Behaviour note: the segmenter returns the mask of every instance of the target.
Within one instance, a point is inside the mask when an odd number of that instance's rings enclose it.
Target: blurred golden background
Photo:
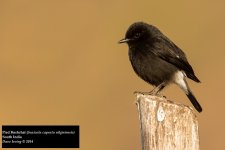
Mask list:
[[[225,1],[220,0],[212,1],[207,0],[193,1],[182,1],[178,0],[170,1],[153,1],[149,0],[141,1],[110,1],[94,0],[90,1],[80,0],[0,0],[0,121],[1,125],[62,125],[66,124],[80,125],[80,150],[134,150],[141,149],[138,116],[133,94],[134,90],[149,91],[153,88],[138,78],[132,69],[128,57],[128,46],[116,44],[124,35],[130,24],[137,21],[144,21],[156,26],[186,53],[189,61],[202,83],[198,84],[188,80],[192,90],[203,107],[203,112],[198,114],[200,135],[200,148],[206,150],[218,149],[217,150],[225,149],[224,137],[225,133],[225,101],[224,96],[225,72]],[[172,85],[163,92],[168,98],[191,106],[190,102],[183,92],[176,85]]]

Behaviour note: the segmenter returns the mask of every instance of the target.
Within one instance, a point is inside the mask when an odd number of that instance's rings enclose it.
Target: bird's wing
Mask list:
[[[152,47],[151,52],[154,53],[154,54],[167,62],[172,64],[181,70],[182,70],[186,73],[187,77],[197,82],[201,82],[200,81],[195,75],[193,70],[191,66],[188,62],[184,52],[171,41],[168,38],[164,37],[160,37],[154,40],[156,41],[152,42],[155,43],[150,47]]]

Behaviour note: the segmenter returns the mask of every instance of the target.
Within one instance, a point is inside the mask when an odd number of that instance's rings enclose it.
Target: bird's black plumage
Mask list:
[[[138,22],[131,25],[128,29],[126,33],[125,38],[119,41],[119,43],[128,43],[129,49],[129,58],[131,62],[133,68],[137,75],[147,82],[155,86],[154,93],[155,94],[161,90],[170,83],[174,83],[178,85],[183,90],[197,110],[201,113],[202,109],[200,105],[190,90],[187,83],[185,79],[186,76],[196,82],[200,82],[200,80],[196,77],[194,72],[186,57],[185,53],[177,46],[170,40],[158,29],[154,26],[142,22]]]

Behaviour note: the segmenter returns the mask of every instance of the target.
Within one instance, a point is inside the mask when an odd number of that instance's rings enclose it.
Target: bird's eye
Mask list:
[[[134,36],[136,39],[140,37],[141,34],[140,33],[136,33]]]

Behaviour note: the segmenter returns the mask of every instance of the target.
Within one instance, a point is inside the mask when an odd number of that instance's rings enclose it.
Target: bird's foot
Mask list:
[[[147,95],[158,96],[159,97],[166,98],[166,96],[162,95],[161,92],[156,92],[153,90],[149,92],[147,92],[135,91],[134,94],[138,94]]]
[[[135,91],[134,94],[139,94],[137,93],[141,94],[146,95],[151,95],[156,96],[154,95],[159,95],[159,90],[156,88],[155,87],[152,91],[148,92]]]
[[[153,91],[147,92],[135,91],[134,94],[138,94],[147,95],[151,95],[155,96],[166,97],[164,96],[159,92],[156,92],[152,90]]]
[[[138,94],[147,95],[152,95],[152,93],[151,92],[147,92],[135,91],[134,94]]]
[[[167,99],[166,98],[166,96],[161,94],[162,93],[158,93],[156,96],[163,98]]]

